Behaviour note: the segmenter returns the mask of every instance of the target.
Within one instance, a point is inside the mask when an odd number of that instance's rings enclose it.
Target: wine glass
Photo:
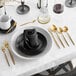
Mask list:
[[[48,0],[38,0],[37,6],[40,10],[41,7],[48,7]]]
[[[67,7],[71,7],[71,8],[76,6],[76,0],[66,0],[65,3],[65,4]]]
[[[49,9],[45,7],[41,7],[40,12],[41,12],[37,20],[38,20],[39,23],[43,24],[47,24],[50,20],[50,16],[48,10]]]
[[[0,0],[0,15],[4,14],[3,13],[3,7],[5,3],[5,0]]]
[[[16,11],[18,12],[16,13],[23,15],[21,14],[25,14],[29,12],[30,8],[30,7],[24,4],[26,2],[23,0],[21,0],[21,5],[18,6]]]

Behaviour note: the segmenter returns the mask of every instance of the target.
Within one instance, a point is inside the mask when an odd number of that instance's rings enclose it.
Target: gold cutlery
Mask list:
[[[52,31],[56,33],[57,36],[63,47],[65,48],[65,47],[62,41],[57,32],[57,27],[54,25],[52,25],[51,28]]]
[[[63,34],[63,30],[60,26],[57,31],[61,34],[63,35],[61,36],[65,39],[64,40],[68,46],[69,46],[69,45],[66,39]]]
[[[24,23],[24,24],[19,25],[21,26],[26,25],[27,24],[36,22],[36,20],[32,20],[34,21]]]
[[[70,35],[67,31],[68,31],[68,27],[66,26],[64,26],[63,29],[64,32],[66,32],[73,45],[75,45],[75,44]]]
[[[6,33],[9,33],[13,28],[14,27],[18,24],[15,22],[14,22],[13,26],[11,28],[10,27]]]
[[[50,28],[48,28],[48,30],[53,38],[54,41],[58,47],[59,49],[60,47],[55,38],[53,34],[54,33],[52,33]]]
[[[6,41],[5,40],[4,45],[8,50],[12,61],[15,66],[15,61],[10,48],[8,41]]]
[[[6,61],[8,65],[9,66],[10,66],[7,56],[5,52],[6,51],[4,47],[2,45],[1,49],[5,57]]]

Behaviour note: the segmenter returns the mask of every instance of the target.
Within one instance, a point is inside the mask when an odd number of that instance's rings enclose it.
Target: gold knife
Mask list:
[[[9,45],[8,41],[6,41],[5,40],[4,45],[8,50],[12,61],[15,66],[15,60],[13,56],[10,48]]]
[[[9,66],[10,66],[7,56],[5,52],[6,51],[4,47],[2,46],[1,48],[3,53],[4,53],[5,58],[8,65]]]

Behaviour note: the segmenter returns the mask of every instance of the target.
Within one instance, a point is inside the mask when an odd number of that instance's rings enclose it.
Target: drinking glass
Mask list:
[[[65,4],[67,7],[71,7],[71,8],[76,6],[76,0],[66,0],[65,3]]]
[[[49,22],[50,20],[50,16],[48,10],[49,9],[45,7],[41,7],[40,12],[41,12],[38,18],[38,22],[42,24],[45,24]]]

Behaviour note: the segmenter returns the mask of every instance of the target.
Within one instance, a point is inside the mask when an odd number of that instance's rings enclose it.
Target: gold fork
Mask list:
[[[12,61],[15,66],[15,61],[10,48],[9,45],[8,41],[6,41],[5,40],[4,45],[8,50]]]
[[[9,66],[10,66],[7,56],[5,52],[6,51],[4,47],[2,45],[1,49],[4,54],[6,61],[8,65]]]

